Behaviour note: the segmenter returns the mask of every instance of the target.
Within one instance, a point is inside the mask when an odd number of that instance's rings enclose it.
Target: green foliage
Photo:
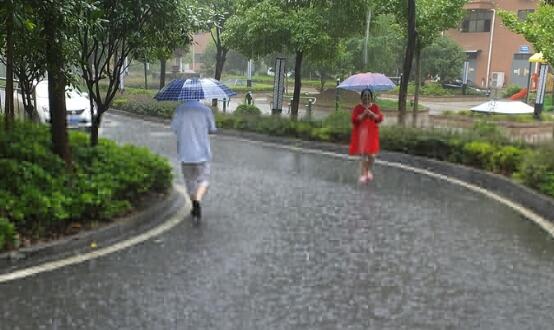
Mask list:
[[[513,146],[504,146],[499,149],[493,153],[491,161],[492,161],[492,167],[494,172],[499,173],[506,175],[512,175],[520,167],[525,154],[523,150],[517,147]]]
[[[465,54],[462,48],[456,43],[447,37],[439,37],[431,45],[423,49],[421,57],[422,67],[422,77],[426,77],[427,75],[436,76],[438,75],[442,80],[451,80],[459,77],[465,58]]]
[[[551,17],[554,17],[554,4],[550,1],[541,1],[535,11],[535,12],[529,14],[525,21],[520,21],[517,16],[516,13],[508,11],[500,11],[499,13],[506,27],[515,32],[524,36],[528,41],[532,43],[535,49],[542,52],[544,57],[550,64],[554,64],[554,22]]]
[[[0,217],[0,251],[3,250],[6,245],[10,245],[13,244],[16,236],[16,233],[14,225],[7,220],[7,219]]]
[[[62,231],[69,222],[77,221],[83,223],[90,221],[107,220],[130,211],[148,192],[164,192],[171,184],[171,169],[167,161],[143,148],[131,146],[119,146],[110,141],[100,140],[99,145],[93,148],[88,145],[88,138],[84,133],[70,132],[70,148],[74,159],[73,170],[68,172],[62,160],[50,151],[51,145],[48,127],[18,122],[10,133],[0,129],[0,216],[12,224],[17,232],[27,237],[38,238],[50,232]]]
[[[253,105],[242,104],[238,106],[234,112],[235,115],[240,115],[245,116],[243,115],[252,116],[259,116],[261,115],[261,111],[257,106]]]
[[[545,195],[554,196],[554,148],[551,144],[550,146],[545,146],[531,152],[523,158],[520,172],[518,176],[523,182],[525,184],[544,193]]]
[[[454,93],[450,90],[446,89],[442,87],[440,83],[435,82],[431,82],[429,83],[425,83],[420,90],[420,94],[424,96],[446,96],[451,95]],[[409,94],[410,92],[410,85],[409,87]]]
[[[502,95],[504,98],[508,98],[515,94],[521,90],[521,88],[519,85],[511,84],[504,89]]]
[[[196,17],[192,11],[192,7],[183,2],[172,0],[120,0],[115,2],[111,1],[98,1],[91,5],[85,2],[79,2],[78,10],[80,22],[75,29],[75,34],[80,46],[77,53],[81,55],[79,61],[81,75],[87,86],[89,95],[96,103],[98,112],[101,116],[110,107],[119,87],[119,73],[125,68],[126,58],[130,56],[144,60],[152,57],[161,58],[168,58],[175,47],[188,43],[191,39],[190,35],[195,25],[194,21]]]
[[[504,135],[499,126],[489,121],[484,120],[475,123],[473,128],[468,134],[469,137],[476,140],[484,140],[491,141],[496,144],[508,144],[509,142],[506,136]]]
[[[487,142],[481,141],[473,141],[465,144],[464,148],[464,153],[463,162],[464,164],[488,170],[492,170],[492,156],[495,150],[494,146]]]
[[[381,145],[383,149],[394,151],[429,157],[441,160],[449,160],[455,150],[451,144],[451,134],[439,131],[429,132],[410,128],[400,129],[396,127],[383,127],[380,129]]]
[[[178,102],[163,101],[163,102],[156,101],[148,97],[146,98],[128,97],[121,96],[114,99],[114,108],[125,111],[141,115],[154,116],[165,118],[171,118],[174,112],[178,105]]]
[[[347,111],[338,111],[332,113],[325,118],[322,123],[322,126],[327,129],[329,136],[329,141],[343,142],[348,140],[350,136],[351,130],[351,112]]]

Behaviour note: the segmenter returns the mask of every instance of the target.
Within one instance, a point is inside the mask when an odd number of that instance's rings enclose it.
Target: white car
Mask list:
[[[87,93],[82,93],[73,87],[67,86],[66,91],[67,128],[82,128],[87,129],[91,127],[91,120],[90,101]],[[42,81],[37,84],[35,92],[36,100],[35,118],[42,123],[50,123],[50,117],[48,91],[48,81]],[[25,118],[22,96],[20,90],[14,91],[15,111],[16,118],[21,119]],[[5,90],[0,87],[0,114],[3,114],[5,102]]]
[[[66,97],[67,123],[68,128],[91,128],[91,116],[90,101],[87,93],[82,93],[73,87],[67,86],[66,89]],[[50,123],[50,117],[48,91],[48,81],[40,81],[36,87],[36,108],[38,120],[42,123]]]

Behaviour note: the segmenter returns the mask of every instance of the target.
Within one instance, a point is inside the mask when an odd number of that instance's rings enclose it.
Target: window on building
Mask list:
[[[478,55],[480,51],[476,50],[478,51],[467,51],[465,52],[466,56],[466,57],[468,60],[477,59]]]
[[[534,12],[536,10],[532,9],[525,9],[521,10],[518,10],[518,19],[521,21],[525,21],[528,15],[529,14]]]
[[[488,10],[467,10],[461,27],[461,32],[490,32],[491,29],[492,11]]]
[[[532,54],[522,53],[518,53],[513,55],[514,60],[528,60],[529,58]]]

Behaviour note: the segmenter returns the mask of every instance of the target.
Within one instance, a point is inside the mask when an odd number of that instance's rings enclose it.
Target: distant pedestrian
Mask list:
[[[349,150],[349,155],[356,155],[360,156],[360,166],[361,174],[359,180],[361,184],[373,180],[373,165],[376,157],[380,150],[379,135],[379,129],[378,124],[383,121],[383,116],[378,105],[374,101],[373,93],[370,89],[366,89],[361,92],[361,103],[355,106],[352,111],[351,121],[353,125]]]
[[[252,105],[254,103],[253,100],[253,96],[251,91],[248,91],[245,96],[245,103],[248,105]]]
[[[210,175],[210,163],[212,158],[210,145],[209,134],[216,132],[216,128],[213,114],[211,109],[197,100],[190,100],[178,106],[175,112],[170,126],[177,136],[177,148],[183,176],[192,204],[191,214],[194,221],[198,223],[201,218],[201,203],[202,199],[208,190]]]

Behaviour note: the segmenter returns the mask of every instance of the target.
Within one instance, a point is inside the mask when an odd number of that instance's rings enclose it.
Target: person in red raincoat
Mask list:
[[[373,166],[376,155],[380,152],[379,135],[379,129],[378,124],[383,121],[383,116],[378,105],[372,101],[374,101],[373,93],[368,89],[361,91],[361,103],[353,107],[351,120],[353,125],[349,150],[349,155],[357,155],[361,157],[361,174],[359,180],[361,184],[373,180]]]

